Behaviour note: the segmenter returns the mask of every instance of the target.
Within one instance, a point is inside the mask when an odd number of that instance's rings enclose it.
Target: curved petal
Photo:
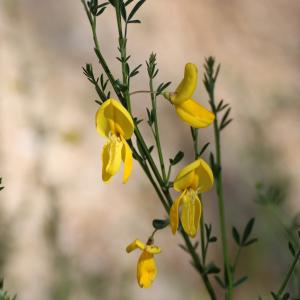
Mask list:
[[[120,102],[114,99],[110,98],[103,103],[100,107],[96,113],[96,128],[98,133],[103,136],[109,137],[110,131],[116,135],[120,135],[127,139],[128,139],[132,136],[134,128],[134,124],[132,118],[129,113]]]
[[[153,245],[146,245],[145,251],[152,254],[157,254],[161,253],[161,251],[160,247]]]
[[[103,182],[109,182],[109,181],[112,176],[111,174],[107,173],[106,169],[109,161],[109,142],[108,142],[103,146],[102,155],[102,178]]]
[[[206,192],[210,190],[212,188],[214,181],[213,173],[210,167],[203,159],[199,159],[200,163],[199,167],[196,169],[194,185],[196,185],[192,187],[200,193]]]
[[[183,199],[182,204],[181,220],[184,231],[190,236],[194,238],[197,233],[199,226],[200,217],[201,213],[201,204],[199,199],[195,191],[193,190],[189,190]]]
[[[200,161],[199,160],[195,160],[195,161],[189,164],[180,170],[175,179],[174,182],[173,186],[176,191],[181,191],[189,187],[193,184],[194,181],[195,171],[199,166],[200,165]]]
[[[187,63],[185,67],[185,71],[183,80],[181,82],[177,88],[175,92],[175,96],[171,97],[171,101],[175,104],[179,104],[187,100],[187,99],[191,98],[197,86],[198,75],[198,71],[197,66],[191,63]]]
[[[202,212],[202,205],[201,200],[196,194],[195,203],[195,210],[194,221],[196,232],[197,233],[199,228],[200,220]]]
[[[112,176],[116,174],[118,171],[120,167],[121,161],[121,155],[123,144],[116,136],[112,136],[108,143],[108,161],[106,166],[105,171]]]
[[[137,279],[138,283],[141,288],[149,288],[151,285],[157,274],[157,269],[153,254],[143,251],[138,261],[137,266]]]
[[[126,252],[129,253],[137,249],[138,248],[142,250],[145,250],[146,249],[146,245],[142,242],[139,240],[137,239],[135,240],[130,244],[126,247]]]
[[[192,99],[189,99],[177,105],[175,105],[176,112],[180,118],[191,126],[195,128],[203,128],[208,126],[214,121],[215,117],[215,115],[204,107]]]
[[[173,234],[176,234],[178,228],[179,220],[179,208],[182,202],[182,200],[186,192],[185,190],[174,202],[170,210],[169,219],[170,217],[170,223],[171,229]]]
[[[123,183],[126,183],[132,171],[133,159],[131,150],[125,139],[122,138],[123,145],[122,150],[122,160],[124,163],[123,179]]]

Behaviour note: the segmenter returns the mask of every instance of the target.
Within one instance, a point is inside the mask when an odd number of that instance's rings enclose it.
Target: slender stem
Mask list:
[[[230,300],[233,299],[233,285],[232,274],[230,268],[230,264],[228,250],[226,230],[225,210],[224,203],[223,182],[221,165],[222,167],[221,154],[221,139],[219,126],[218,117],[216,109],[214,93],[215,79],[216,81],[217,73],[214,78],[210,78],[211,87],[208,91],[211,105],[213,111],[215,115],[214,126],[215,149],[217,174],[216,177],[216,189],[218,201],[219,213],[220,226],[222,245],[223,258],[224,262],[226,275],[227,278],[226,299]]]
[[[151,96],[152,109],[154,114],[154,132],[155,132],[154,136],[157,148],[160,164],[162,175],[163,180],[165,184],[167,183],[166,180],[166,174],[163,156],[160,139],[158,126],[157,109],[156,95],[154,94],[153,83],[153,79],[154,78],[150,77],[149,86],[150,86]]]
[[[281,296],[285,289],[295,269],[298,261],[300,257],[300,249],[294,259],[294,260],[289,269],[283,282],[276,295],[279,298]]]
[[[232,293],[233,288],[232,279],[232,275],[230,269],[227,241],[226,229],[225,210],[224,204],[223,183],[221,165],[221,150],[220,133],[218,125],[218,120],[217,115],[214,121],[215,144],[216,162],[219,169],[218,171],[218,175],[216,179],[216,187],[218,199],[219,211],[220,226],[222,242],[223,254],[224,263],[228,280],[227,291],[227,300],[231,300],[233,296]],[[212,99],[214,99],[213,96],[212,94]]]
[[[236,269],[240,256],[241,252],[243,247],[239,247],[236,255],[234,261],[232,271],[233,275],[235,273]]]
[[[152,94],[157,94],[157,92],[155,91],[151,92],[153,91],[143,90],[137,90],[139,91],[134,91],[129,94],[130,96],[136,94],[143,94],[147,93]]]
[[[196,252],[195,249],[192,244],[190,239],[187,234],[183,231],[181,231],[181,234],[183,238],[191,256],[193,258],[193,262],[195,267],[198,271],[201,276],[203,281],[210,296],[212,300],[217,300],[217,298],[215,292],[203,267],[200,261],[199,257]]]

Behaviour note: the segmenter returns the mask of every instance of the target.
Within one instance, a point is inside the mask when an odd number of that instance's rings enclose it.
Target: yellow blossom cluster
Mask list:
[[[107,183],[118,171],[123,160],[124,165],[123,178],[123,183],[126,183],[131,173],[133,161],[132,151],[126,140],[130,140],[134,132],[134,123],[130,114],[119,101],[110,98],[101,105],[96,114],[96,128],[98,133],[108,139],[102,150],[102,180]],[[180,194],[172,204],[169,215],[170,225],[173,235],[177,232],[180,222],[184,231],[191,237],[195,237],[198,231],[201,215],[201,194],[210,190],[213,184],[214,180],[212,171],[210,167],[203,159],[199,158],[181,169],[174,180],[173,186],[175,191],[180,192]],[[163,94],[166,99],[173,105],[178,116],[185,122],[192,127],[197,128],[203,128],[209,126],[214,120],[214,114],[194,100],[192,98],[197,86],[198,76],[197,66],[191,63],[187,63],[185,67],[184,77],[174,92],[168,92]],[[153,246],[153,237],[151,237],[146,244],[138,240],[133,241],[126,249],[128,253],[138,248],[143,251],[137,263],[137,280],[140,287],[145,288],[150,287],[157,274],[157,269],[153,254],[161,253],[161,249],[157,246]]]

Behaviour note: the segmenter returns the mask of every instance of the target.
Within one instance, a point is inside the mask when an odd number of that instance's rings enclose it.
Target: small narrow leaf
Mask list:
[[[154,219],[152,222],[153,227],[158,230],[164,229],[165,227],[169,225],[169,220],[167,219],[163,220],[161,219]]]
[[[252,244],[258,241],[258,239],[256,238],[254,238],[247,241],[247,242],[242,245],[245,247],[250,246]]]
[[[171,159],[169,160],[171,165],[175,165],[181,161],[184,156],[184,153],[181,151],[180,151],[175,155],[174,159]]]
[[[226,289],[226,285],[221,278],[217,275],[213,277],[215,278],[215,279],[220,286],[224,289]]]
[[[234,239],[237,244],[237,245],[241,246],[241,242],[240,235],[237,229],[235,229],[237,228],[233,226],[232,229],[232,235]]]
[[[289,250],[293,257],[295,257],[296,253],[295,249],[292,243],[291,243],[289,240],[288,245]]]
[[[202,148],[199,153],[198,155],[201,156],[205,151],[210,144],[208,141]]]
[[[133,8],[128,17],[128,21],[130,21],[141,6],[144,4],[145,0],[140,0]]]
[[[251,234],[251,233],[253,229],[253,227],[255,223],[255,218],[251,218],[248,222],[246,226],[243,234],[242,243],[245,243]]]
[[[221,271],[219,267],[218,267],[212,262],[210,263],[209,263],[205,269],[205,273],[208,274],[216,274],[220,272]]]
[[[235,288],[244,283],[248,278],[247,276],[244,276],[242,277],[235,282],[233,286],[235,287],[233,288]]]

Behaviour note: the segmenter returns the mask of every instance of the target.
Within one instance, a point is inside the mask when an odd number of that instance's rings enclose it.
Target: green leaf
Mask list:
[[[121,0],[119,1],[120,5],[120,9],[121,15],[125,23],[127,20],[127,15],[125,5],[123,1]]]
[[[181,151],[180,151],[175,155],[174,159],[169,159],[171,165],[173,165],[173,166],[180,162],[183,158],[184,157],[184,153]]]
[[[241,242],[240,235],[237,229],[235,229],[237,228],[233,226],[232,229],[232,235],[234,239],[237,244],[237,245],[241,246]]]
[[[248,278],[247,276],[244,276],[242,277],[236,281],[233,285],[234,289],[235,288],[244,283]]]
[[[169,219],[163,219],[165,220],[159,219],[154,219],[152,222],[153,227],[158,230],[159,230],[163,229],[169,225]]]
[[[171,83],[172,82],[168,82],[166,83],[162,83],[158,86],[157,91],[157,95],[160,95]]]
[[[129,5],[130,3],[134,1],[135,0],[129,0],[125,2],[125,6]]]
[[[243,235],[242,242],[243,244],[246,243],[247,240],[251,234],[251,233],[253,229],[253,227],[255,223],[255,218],[251,218],[248,222],[245,228]]]
[[[139,20],[131,20],[126,23],[128,23],[132,24],[137,23],[141,23],[141,21]]]
[[[245,247],[250,246],[252,244],[258,241],[258,239],[256,238],[254,238],[247,241],[247,242],[242,245]]]
[[[148,150],[150,154],[153,150],[154,148],[154,145],[151,145],[148,149]]]
[[[296,253],[295,249],[292,243],[292,241],[291,243],[289,240],[288,245],[289,250],[293,257],[295,257]]]
[[[216,274],[220,272],[221,271],[219,267],[218,267],[212,262],[211,262],[206,266],[205,271],[205,273],[208,274]]]
[[[212,237],[207,241],[210,243],[218,242],[217,241],[217,237],[214,236]]]
[[[133,69],[133,70],[130,74],[130,75],[128,76],[133,77],[139,73],[139,68],[143,65],[141,64],[139,65]]]
[[[202,148],[199,153],[198,156],[201,156],[205,151],[210,144],[208,141]]]
[[[135,14],[139,9],[145,2],[145,0],[140,0],[133,8],[128,17],[128,21],[130,21],[133,17]]]
[[[222,279],[217,275],[213,277],[215,278],[215,279],[220,286],[224,289],[226,289],[226,285]]]

